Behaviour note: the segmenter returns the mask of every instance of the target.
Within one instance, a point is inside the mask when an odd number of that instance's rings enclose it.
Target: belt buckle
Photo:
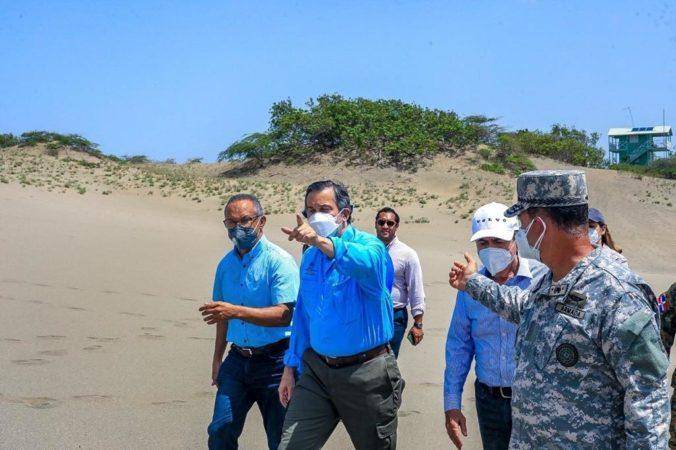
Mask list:
[[[503,387],[501,386],[500,385],[499,390],[500,394],[503,399],[510,399],[512,398],[510,394],[510,396],[506,396],[503,390]]]
[[[250,359],[253,355],[253,350],[250,348],[241,348],[242,351],[246,354],[248,354],[248,356]]]

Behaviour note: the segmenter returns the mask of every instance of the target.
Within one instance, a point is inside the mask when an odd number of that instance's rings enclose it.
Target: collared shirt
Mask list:
[[[216,272],[213,291],[213,299],[247,307],[263,308],[288,303],[295,304],[299,286],[299,275],[297,266],[292,256],[281,248],[269,241],[263,236],[251,251],[241,257],[235,248],[220,261]],[[227,340],[239,346],[246,347],[259,347],[276,342],[290,335],[290,326],[268,327],[256,325],[237,319],[231,319],[228,323]]]
[[[353,355],[387,343],[393,338],[393,311],[390,291],[392,286],[393,270],[392,264],[384,244],[377,237],[348,226],[340,237],[330,237],[334,247],[334,258],[330,259],[317,248],[311,247],[303,255],[300,271],[300,291],[294,313],[290,346],[285,357],[286,366],[299,367],[303,352],[310,347],[320,354],[333,357]]]
[[[410,305],[411,314],[413,317],[425,313],[425,296],[424,291],[421,265],[417,254],[412,248],[405,244],[396,237],[387,246],[388,252],[392,260],[394,271],[394,280],[392,292],[393,305],[395,309],[404,308]]]
[[[466,292],[459,290],[446,342],[446,364],[444,384],[444,410],[460,409],[463,389],[473,358],[476,359],[475,372],[479,381],[489,386],[498,387],[507,387],[512,385],[515,369],[515,356],[516,325],[502,318],[475,300]],[[528,289],[535,279],[542,277],[548,270],[544,265],[534,260],[520,258],[517,274],[506,282],[505,286],[516,286],[522,289]],[[490,276],[486,269],[482,268],[479,272],[485,276]]]
[[[555,282],[550,271],[527,291],[519,291],[512,287],[502,286],[479,274],[472,275],[466,285],[467,292],[480,302],[505,318],[519,324],[516,346],[517,363],[512,392],[512,430],[510,448],[515,448],[663,449],[667,448],[670,411],[667,378],[669,361],[660,340],[656,301],[650,287],[639,277],[623,266],[618,264],[599,248],[585,257],[561,279]]]

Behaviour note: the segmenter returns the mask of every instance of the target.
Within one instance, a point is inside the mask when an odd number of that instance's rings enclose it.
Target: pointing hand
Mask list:
[[[297,225],[294,229],[285,227],[281,229],[288,237],[289,242],[294,240],[307,245],[314,246],[316,245],[319,237],[312,227],[307,224],[302,216],[298,213],[296,213]]]

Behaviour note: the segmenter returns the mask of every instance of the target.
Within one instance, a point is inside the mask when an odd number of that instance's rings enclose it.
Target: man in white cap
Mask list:
[[[465,292],[459,290],[446,342],[446,364],[444,384],[444,401],[446,428],[450,438],[458,449],[462,446],[462,435],[467,436],[466,420],[461,410],[462,392],[473,358],[476,359],[475,369],[476,375],[475,389],[477,416],[484,449],[508,449],[511,432],[511,387],[515,369],[514,353],[517,325],[507,321],[476,301]],[[546,266],[536,261],[519,257],[514,235],[519,226],[517,219],[503,216],[508,206],[498,203],[490,203],[478,209],[472,218],[472,234],[470,241],[475,243],[479,257],[483,265],[480,273],[500,284],[527,289],[548,270]]]

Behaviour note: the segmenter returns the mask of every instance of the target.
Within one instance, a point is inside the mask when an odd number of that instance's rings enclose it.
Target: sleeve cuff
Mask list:
[[[493,281],[477,272],[471,276],[466,285],[465,290],[472,298],[478,298],[480,294],[484,291],[486,285]]]
[[[418,315],[424,315],[425,311],[425,308],[424,303],[421,305],[411,309],[411,315],[414,317]]]
[[[453,409],[461,409],[461,395],[448,395],[444,397],[444,411],[447,411]]]
[[[300,361],[298,357],[290,350],[292,349],[288,349],[285,354],[284,357],[284,365],[290,367],[292,367],[298,369],[300,365]]]
[[[341,238],[336,236],[333,236],[328,238],[332,241],[334,248],[334,260],[338,260],[342,259],[346,251],[346,247],[345,244]]]

